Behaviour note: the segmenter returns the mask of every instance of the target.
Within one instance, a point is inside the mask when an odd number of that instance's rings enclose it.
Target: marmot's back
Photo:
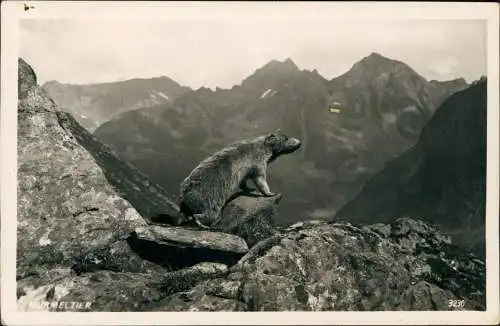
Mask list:
[[[254,165],[255,157],[255,153],[248,149],[250,144],[238,142],[217,152],[204,160],[190,173],[188,177],[183,180],[181,184],[181,196],[184,191],[194,188],[205,189],[209,189],[215,187],[231,188],[235,177],[244,169]]]

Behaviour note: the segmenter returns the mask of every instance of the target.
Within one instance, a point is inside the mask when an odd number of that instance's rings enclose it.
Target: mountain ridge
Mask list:
[[[82,85],[69,84],[65,84],[54,81],[45,82],[42,86],[60,107],[65,111],[72,114],[86,129],[92,132],[100,125],[104,122],[111,120],[118,115],[127,111],[160,104],[168,104],[174,101],[178,97],[187,92],[191,91],[189,87],[182,86],[169,77],[164,76],[147,79],[136,78],[124,81]]]
[[[149,78],[140,77],[112,82],[89,83],[85,84],[62,83],[56,80],[47,81],[42,86],[62,109],[72,114],[84,127],[93,132],[103,123],[116,117],[115,112],[121,113],[132,110],[169,103],[191,92],[207,92],[219,94],[233,92],[240,94],[235,97],[258,96],[273,96],[276,84],[285,79],[303,74],[308,74],[314,78],[330,85],[328,89],[329,94],[334,92],[336,80],[353,74],[361,68],[362,71],[366,70],[366,64],[370,67],[382,63],[386,66],[397,66],[404,67],[421,78],[425,79],[403,62],[388,58],[373,51],[371,54],[358,60],[349,70],[338,76],[329,79],[320,74],[317,69],[308,70],[299,68],[297,64],[289,57],[281,61],[274,59],[259,67],[251,74],[231,88],[225,89],[217,87],[213,90],[202,86],[196,89],[181,85],[173,79],[167,76],[161,76]],[[463,87],[467,84],[462,77],[447,81],[429,81],[429,83],[436,85],[446,84],[450,87]],[[240,105],[243,101],[231,101],[232,95],[226,95],[227,99],[225,106],[231,106]],[[155,90],[155,85],[160,85],[169,91]],[[134,89],[143,89],[150,88],[153,92],[142,91],[138,92]],[[135,100],[127,100],[131,95],[135,93]],[[461,86],[451,85],[458,82]],[[358,79],[358,83],[363,81]]]
[[[314,214],[319,211],[334,212],[355,195],[370,176],[382,169],[387,161],[400,154],[416,142],[421,129],[432,115],[436,106],[445,96],[464,87],[459,84],[432,86],[405,64],[401,70],[392,59],[372,55],[368,61],[382,60],[389,66],[387,76],[379,79],[378,71],[369,74],[371,79],[357,78],[329,80],[312,71],[300,70],[292,60],[273,61],[261,67],[243,81],[241,85],[228,90],[201,89],[183,94],[170,106],[156,107],[154,117],[148,117],[147,109],[126,113],[121,118],[106,122],[93,133],[103,142],[116,149],[123,159],[132,163],[159,183],[171,193],[176,193],[180,182],[201,160],[234,141],[266,134],[277,129],[301,139],[304,147],[292,157],[278,160],[269,167],[270,186],[285,194],[281,209],[282,222],[291,223],[288,219],[297,212],[303,215]],[[331,113],[328,109],[332,102],[340,102],[341,114]]]

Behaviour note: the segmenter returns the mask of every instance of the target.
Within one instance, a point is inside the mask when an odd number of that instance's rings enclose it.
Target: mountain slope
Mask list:
[[[469,88],[453,95],[444,101],[422,133],[419,142],[404,154],[390,162],[383,170],[367,183],[361,193],[338,212],[337,217],[363,223],[386,222],[397,216],[406,215],[421,217],[439,225],[445,230],[454,235],[454,241],[465,246],[484,257],[485,194],[486,136],[486,81],[480,81]]]
[[[331,215],[355,195],[369,178],[381,169],[387,161],[400,154],[415,143],[421,130],[444,95],[462,89],[462,84],[430,83],[403,63],[373,54],[357,63],[344,75],[329,81],[314,71],[300,70],[292,60],[272,61],[257,70],[239,85],[227,90],[218,89],[214,91],[204,88],[184,94],[169,107],[146,108],[125,114],[101,126],[95,133],[98,138],[116,150],[122,158],[132,163],[171,193],[176,193],[180,182],[204,157],[236,140],[268,133],[280,128],[284,132],[300,138],[303,143],[302,149],[292,156],[280,158],[271,165],[269,173],[270,187],[284,195],[281,207],[282,223],[287,223],[313,215],[317,217]],[[328,108],[333,101],[341,102],[342,114],[329,113]],[[152,109],[156,113],[150,118]]]
[[[186,92],[190,91],[189,87],[184,87],[167,77],[159,77],[150,79],[134,79],[120,82],[80,85],[62,84],[56,81],[49,81],[42,86],[61,109],[72,114],[78,122],[82,124],[86,129],[92,132],[103,123],[110,120],[122,113],[131,110],[161,104],[167,105]]]

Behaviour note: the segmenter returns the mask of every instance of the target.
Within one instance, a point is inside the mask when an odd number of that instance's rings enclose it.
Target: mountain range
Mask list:
[[[93,84],[85,87],[99,94],[86,99],[88,103],[115,103],[104,109],[90,104],[82,109],[83,102],[75,98],[74,106],[70,96],[61,104],[59,98],[46,83],[44,87],[52,98],[64,109],[68,107],[87,113],[97,112],[93,121],[103,121],[102,116],[107,116],[109,120],[99,125],[93,134],[174,196],[178,192],[179,184],[200,161],[217,150],[237,140],[265,134],[278,129],[303,141],[303,147],[299,152],[279,159],[270,166],[268,178],[271,190],[283,193],[279,222],[285,224],[304,219],[330,217],[358,193],[366,182],[385,166],[387,162],[415,144],[422,129],[432,116],[435,110],[446,97],[469,86],[463,79],[442,82],[426,80],[405,63],[373,53],[354,64],[345,74],[330,80],[324,78],[317,71],[302,70],[289,58],[282,61],[273,60],[230,89],[217,89],[213,91],[207,88],[188,90],[175,83],[173,99],[138,109],[138,103],[146,103],[159,88],[148,86],[151,81],[143,80],[105,84],[112,92]],[[329,111],[329,105],[335,102],[340,105],[341,111],[338,115]],[[132,82],[142,84],[134,93],[128,88]],[[71,94],[60,84],[59,93]],[[128,107],[121,103],[131,103]]]
[[[191,90],[190,88],[181,86],[176,82],[169,78],[164,76],[150,79],[134,79],[117,82],[82,85],[64,84],[54,81],[46,82],[43,86],[44,90],[48,92],[53,100],[65,111],[72,114],[78,122],[88,130],[92,132],[103,123],[110,120],[127,111],[150,106],[161,104],[167,105],[180,96]]]

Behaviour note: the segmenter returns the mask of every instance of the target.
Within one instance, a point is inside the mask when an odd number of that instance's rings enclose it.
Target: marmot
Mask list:
[[[286,136],[278,130],[273,133],[248,140],[236,142],[205,159],[182,181],[180,192],[180,213],[175,224],[179,225],[188,222],[193,222],[201,228],[208,228],[218,221],[220,212],[228,199],[239,189],[246,191],[252,190],[247,186],[247,180],[251,179],[261,193],[265,196],[273,196],[277,194],[271,192],[266,180],[267,165],[280,156],[294,152],[301,146],[301,142],[296,138]]]

